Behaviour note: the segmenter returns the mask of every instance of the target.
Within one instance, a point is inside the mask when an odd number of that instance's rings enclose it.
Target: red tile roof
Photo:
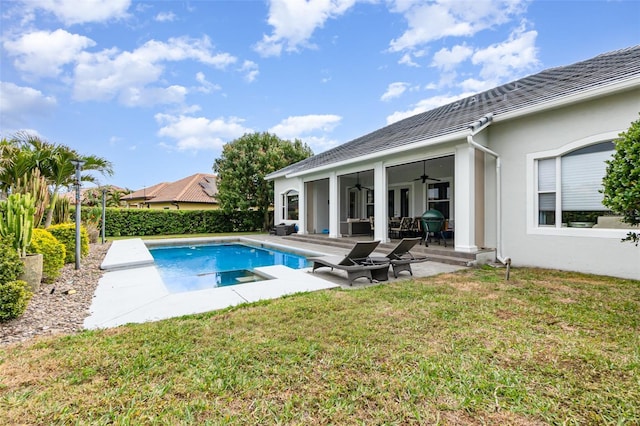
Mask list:
[[[217,193],[217,187],[216,176],[212,174],[198,173],[171,183],[162,183],[136,191],[124,197],[123,200],[130,200],[139,198],[143,198],[149,203],[183,202],[202,203],[217,203],[215,196]]]

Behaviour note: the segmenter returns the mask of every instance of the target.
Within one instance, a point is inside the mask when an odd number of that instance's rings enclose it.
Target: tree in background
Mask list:
[[[612,159],[607,161],[607,170],[603,182],[604,188],[602,192],[604,193],[603,204],[614,212],[623,216],[621,221],[636,226],[640,225],[640,118],[632,123],[628,130],[620,134],[620,138],[615,141],[615,152]],[[640,238],[640,233],[634,232],[629,232],[623,241],[631,241],[638,245]]]
[[[263,213],[265,230],[269,225],[269,210],[274,198],[274,184],[264,179],[268,174],[309,157],[314,154],[310,148],[299,140],[291,141],[281,139],[267,132],[257,133],[247,134],[224,145],[221,157],[215,160],[213,167],[214,172],[218,175],[218,190],[217,199],[221,208],[227,211],[257,209]]]

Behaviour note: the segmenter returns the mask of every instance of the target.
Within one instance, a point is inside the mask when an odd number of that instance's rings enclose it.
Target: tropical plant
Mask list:
[[[82,171],[96,171],[110,176],[113,172],[111,162],[96,156],[84,156],[64,145],[51,143],[43,140],[36,136],[25,133],[19,133],[9,140],[3,139],[0,145],[3,160],[0,164],[0,190],[11,193],[18,180],[34,169],[39,168],[41,175],[45,178],[51,194],[45,220],[44,227],[49,227],[52,221],[54,207],[58,198],[59,191],[63,188],[72,186],[75,182],[76,169],[71,160],[79,159],[84,162]],[[81,179],[86,182],[95,182],[97,178],[85,172]]]
[[[76,258],[75,249],[75,241],[76,236],[75,225],[74,223],[53,225],[47,229],[53,236],[65,246],[66,255],[65,258],[65,263],[74,263]],[[80,232],[80,243],[81,257],[84,257],[89,254],[89,238],[85,227],[81,225]]]
[[[13,247],[12,241],[4,237],[0,236],[0,284],[16,280],[24,271],[24,264],[21,260],[17,252]]]
[[[49,198],[50,198],[46,179],[42,176],[40,170],[36,168],[34,168],[25,173],[26,174],[17,179],[11,193],[32,194],[35,200],[34,228],[40,226],[43,217],[45,212],[45,208],[49,205]]]
[[[48,231],[44,229],[34,229],[31,243],[27,251],[30,253],[39,253],[43,255],[43,282],[51,283],[60,276],[61,270],[63,268],[66,256],[66,249],[64,245]]]
[[[19,317],[24,313],[33,294],[31,291],[27,282],[20,280],[16,280],[0,284],[0,322]]]
[[[607,170],[603,182],[604,188],[602,192],[604,193],[603,204],[616,213],[621,214],[623,222],[636,226],[640,225],[640,119],[634,121],[626,132],[621,133],[615,143],[615,151],[612,159],[607,162]],[[637,246],[640,241],[640,232],[629,232],[623,241],[632,241]]]
[[[246,134],[239,138],[224,145],[221,157],[215,160],[213,168],[218,175],[218,191],[217,198],[221,208],[227,211],[256,209],[262,213],[264,220],[264,228],[267,229],[269,222],[268,212],[274,198],[274,183],[264,179],[268,174],[309,157],[313,154],[310,148],[297,139],[293,142],[281,139],[274,135],[265,132],[259,133]]]
[[[71,218],[71,204],[68,198],[61,197],[57,199],[54,205],[53,209],[53,213],[52,224],[58,224],[70,222]]]
[[[10,195],[6,201],[0,202],[0,236],[10,239],[14,248],[21,257],[25,257],[27,248],[31,241],[34,221],[35,209],[35,199],[29,194],[14,193]]]
[[[56,147],[48,163],[48,177],[52,190],[52,194],[51,205],[45,221],[45,228],[50,226],[53,214],[52,210],[60,189],[64,187],[69,187],[73,185],[75,181],[75,168],[71,161],[75,159],[79,159],[84,162],[82,169],[86,171],[96,170],[110,175],[113,173],[111,163],[99,157],[93,156],[81,156],[75,151],[61,145]],[[95,178],[88,174],[82,175],[82,181],[95,182]]]

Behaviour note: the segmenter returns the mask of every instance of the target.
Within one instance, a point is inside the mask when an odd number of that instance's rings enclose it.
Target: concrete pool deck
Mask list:
[[[98,284],[90,309],[90,315],[84,320],[84,327],[90,329],[114,327],[130,323],[139,323],[222,309],[240,304],[278,298],[290,294],[337,288],[361,288],[370,284],[365,280],[357,280],[352,287],[347,286],[346,276],[340,271],[318,271],[312,274],[310,268],[296,270],[279,265],[256,268],[256,272],[272,278],[266,281],[254,282],[181,293],[170,293],[164,284],[147,246],[172,244],[177,245],[202,244],[209,242],[230,241],[243,242],[268,248],[283,249],[307,256],[330,255],[345,255],[343,248],[284,241],[273,236],[259,235],[246,237],[194,238],[163,240],[148,240],[134,239],[114,241],[100,266],[105,272]],[[458,270],[462,267],[429,262],[413,264],[414,276],[419,277]],[[390,272],[390,281],[411,278],[406,273],[395,279]]]

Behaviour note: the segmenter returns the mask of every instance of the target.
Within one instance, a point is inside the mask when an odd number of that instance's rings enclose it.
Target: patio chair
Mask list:
[[[378,245],[380,241],[358,241],[348,254],[343,257],[337,256],[312,257],[308,259],[313,262],[312,272],[322,267],[329,267],[332,269],[344,270],[347,274],[349,285],[351,285],[355,279],[364,277],[369,279],[369,282],[378,281],[386,281],[388,277],[389,260],[382,260],[373,261],[368,257],[375,249]]]
[[[391,227],[389,232],[395,236],[396,234],[398,238],[403,238],[405,234],[411,231],[412,222],[412,218],[408,217],[402,217],[398,226],[396,227]]]
[[[429,259],[426,257],[415,257],[410,251],[417,243],[421,241],[421,237],[416,237],[414,238],[405,238],[400,241],[393,250],[387,254],[384,258],[376,257],[371,257],[371,261],[379,261],[382,259],[388,259],[393,269],[394,277],[398,277],[399,272],[403,271],[407,271],[413,276],[411,265],[413,263],[425,262]]]

